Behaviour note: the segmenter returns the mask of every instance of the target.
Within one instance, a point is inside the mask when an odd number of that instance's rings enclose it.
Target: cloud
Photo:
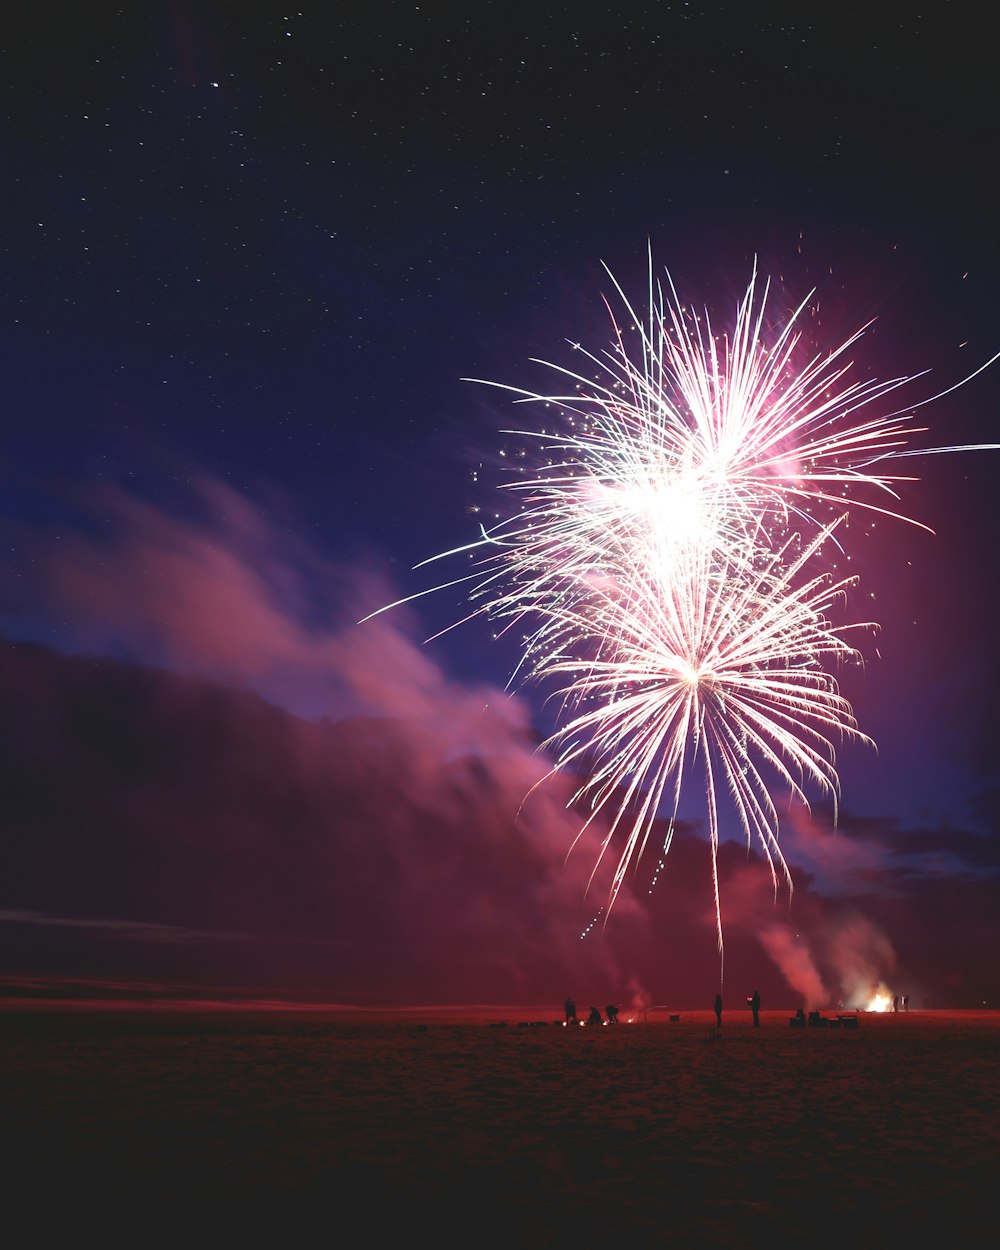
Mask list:
[[[568,976],[612,995],[627,981],[618,950],[600,927],[584,942],[580,938],[599,906],[601,883],[586,893],[597,845],[591,837],[566,860],[578,823],[565,809],[567,790],[558,783],[528,791],[545,770],[512,718],[481,715],[476,749],[459,754],[449,733],[437,736],[417,722],[370,716],[317,724],[299,719],[253,695],[151,669],[8,646],[0,664],[3,730],[19,725],[19,740],[0,766],[10,800],[4,890],[22,949],[38,941],[38,929],[74,934],[59,949],[72,963],[86,956],[123,975],[147,964],[135,945],[201,935],[206,949],[179,953],[171,966],[178,974],[324,985],[339,997],[406,1001],[409,995],[476,1000],[552,994],[560,1002]],[[642,913],[626,891],[619,914],[634,932]],[[247,935],[240,947],[208,948],[212,933]],[[30,692],[32,716],[22,716]]]
[[[590,883],[603,828],[588,829],[570,854],[584,815],[568,810],[572,779],[548,776],[529,705],[487,681],[457,681],[438,662],[443,650],[422,646],[406,607],[358,625],[365,613],[399,596],[377,574],[334,566],[287,527],[219,484],[202,479],[183,516],[115,492],[100,496],[103,523],[67,529],[59,543],[38,545],[38,577],[20,603],[66,623],[59,653],[21,643],[0,648],[0,779],[8,796],[0,904],[23,919],[4,926],[24,967],[265,984],[346,1001],[561,1000],[570,991],[580,1000],[710,1005],[720,976],[709,849],[697,825],[682,823],[660,865],[652,842],[607,917],[608,859]],[[977,954],[996,930],[980,870],[991,855],[968,835],[908,837],[890,820],[847,819],[838,830],[801,812],[790,818],[782,840],[796,882],[793,897],[777,892],[757,851],[726,841],[719,852],[727,985],[761,989],[767,1003],[824,1003],[892,973],[951,994],[977,994],[989,976]],[[928,942],[929,916],[949,925],[953,941]]]
[[[121,933],[140,941],[175,943],[202,942],[236,942],[247,940],[247,934],[228,932],[216,929],[202,930],[166,924],[157,924],[141,921],[87,917],[54,916],[28,909],[0,908],[0,924],[11,924],[23,926],[37,926],[67,929],[90,929]]]
[[[349,711],[350,669],[344,651],[354,643],[338,630],[344,620],[330,620],[345,602],[344,573],[322,559],[288,527],[272,521],[240,495],[210,478],[199,478],[177,513],[109,487],[82,501],[88,520],[55,541],[34,543],[34,561],[39,571],[29,586],[23,611],[41,610],[68,623],[56,636],[66,650],[94,650],[199,673],[252,689],[308,713]]]

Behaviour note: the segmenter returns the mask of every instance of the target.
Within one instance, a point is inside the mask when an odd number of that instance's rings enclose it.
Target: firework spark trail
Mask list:
[[[626,352],[623,331],[613,317],[615,348],[598,356],[577,348],[598,370],[593,378],[547,361],[537,361],[575,383],[574,394],[543,394],[492,382],[483,383],[517,394],[519,402],[558,405],[569,419],[571,434],[505,431],[542,442],[548,454],[566,457],[552,464],[549,477],[507,484],[509,489],[534,490],[565,508],[571,522],[584,527],[589,519],[607,542],[618,529],[605,515],[593,515],[577,492],[604,491],[621,505],[620,524],[629,521],[628,503],[646,500],[661,510],[680,497],[729,522],[732,542],[741,543],[745,529],[767,513],[781,520],[816,503],[844,507],[844,491],[866,485],[895,499],[894,482],[911,479],[866,470],[903,450],[913,430],[905,414],[851,420],[852,415],[919,376],[839,385],[851,366],[840,360],[865,332],[861,329],[829,355],[817,355],[796,373],[792,359],[802,336],[794,329],[809,299],[802,302],[770,346],[762,338],[768,288],[757,301],[755,273],[737,311],[732,339],[715,337],[708,312],[699,317],[686,313],[672,285],[673,303],[666,303],[660,287],[652,296],[653,319],[647,329],[615,282],[642,348],[638,364]],[[533,519],[530,511],[496,528],[491,537],[505,539],[507,523],[519,529]],[[853,498],[850,505],[896,516],[890,508]]]
[[[803,571],[831,533],[822,530],[794,559],[783,549],[758,556],[757,569],[744,562],[734,568],[714,567],[704,552],[691,552],[686,568],[676,567],[671,585],[645,584],[626,605],[612,595],[587,603],[585,612],[557,610],[561,647],[538,657],[535,671],[556,678],[570,717],[548,741],[558,754],[556,768],[572,768],[586,778],[571,801],[590,798],[592,811],[588,824],[610,803],[613,811],[597,864],[624,822],[628,827],[613,877],[609,911],[633,858],[642,854],[657,815],[668,803],[673,827],[688,767],[701,754],[713,861],[719,946],[723,947],[715,858],[719,837],[715,776],[726,780],[745,835],[761,840],[777,890],[779,867],[790,887],[791,879],[777,840],[778,814],[759,762],[804,804],[807,780],[837,801],[834,739],[871,740],[858,730],[848,702],[839,694],[834,678],[820,667],[822,659],[849,660],[858,655],[828,618],[829,610],[854,581],[835,581],[827,574],[801,580]],[[600,622],[601,640],[591,658],[582,653],[577,641],[593,633],[595,619]]]
[[[606,300],[613,327],[612,347],[596,355],[575,344],[594,376],[539,360],[573,384],[570,394],[544,394],[488,381],[524,403],[555,407],[563,424],[555,430],[510,430],[538,448],[537,466],[502,487],[518,496],[518,507],[474,542],[435,557],[474,554],[474,571],[446,584],[467,586],[470,613],[523,631],[521,660],[513,677],[550,683],[562,706],[562,723],[545,745],[556,751],[554,770],[584,771],[585,779],[570,802],[590,801],[588,824],[607,808],[611,818],[597,864],[620,829],[625,832],[608,901],[609,912],[630,866],[642,854],[658,815],[669,809],[667,850],[688,774],[699,757],[703,768],[720,952],[722,923],[717,866],[720,786],[728,791],[744,834],[762,844],[777,891],[780,871],[791,889],[791,877],[778,844],[779,817],[768,780],[808,806],[807,785],[838,801],[835,744],[846,738],[869,743],[825,666],[859,659],[831,617],[853,582],[830,577],[827,548],[842,549],[836,530],[855,508],[919,524],[897,510],[897,483],[914,480],[888,471],[896,459],[963,448],[909,449],[912,413],[929,399],[880,417],[872,406],[919,376],[850,382],[847,355],[868,327],[800,366],[801,318],[812,292],[776,330],[766,322],[768,283],[758,297],[756,265],[729,335],[716,335],[707,310],[698,315],[683,305],[668,275],[669,300],[654,279],[651,257],[647,317],[641,319],[609,270],[639,350],[628,351],[625,331]]]

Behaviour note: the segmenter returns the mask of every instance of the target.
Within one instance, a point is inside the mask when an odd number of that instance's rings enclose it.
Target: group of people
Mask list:
[[[566,1025],[579,1024],[575,1002],[571,997],[567,997],[564,1004]],[[614,1025],[618,1023],[619,1007],[613,1004],[608,1004],[605,1009],[608,1025]],[[598,1008],[593,1006],[586,1021],[586,1025],[601,1025],[605,1023]]]
[[[752,1012],[754,1027],[759,1027],[760,1023],[759,1017],[761,1000],[759,990],[755,989],[746,1001]],[[579,1024],[576,1005],[572,997],[567,997],[564,1004],[566,1025]],[[605,1009],[608,1024],[613,1025],[618,1023],[619,1007],[609,1003]],[[721,1028],[722,1022],[723,1003],[721,994],[716,994],[714,1004],[714,1010],[718,1028]],[[598,1008],[593,1006],[585,1023],[589,1025],[601,1025],[605,1023]]]
[[[760,1022],[759,1018],[760,1006],[761,1000],[759,990],[755,989],[751,995],[747,997],[747,1003],[751,1010],[753,1018],[753,1023],[754,1027],[759,1027]],[[714,1002],[714,1008],[717,1024],[717,1028],[721,1028],[723,1005],[721,994],[716,994]]]

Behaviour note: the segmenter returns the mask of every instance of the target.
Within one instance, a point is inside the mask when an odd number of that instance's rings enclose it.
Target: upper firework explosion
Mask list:
[[[907,450],[914,406],[878,416],[875,405],[912,378],[850,382],[847,355],[863,328],[833,350],[802,359],[800,321],[811,294],[776,328],[766,318],[769,288],[753,275],[728,332],[716,334],[709,315],[683,306],[668,275],[668,299],[650,266],[648,310],[640,317],[610,273],[625,315],[614,316],[611,346],[595,355],[577,345],[591,375],[539,360],[571,383],[568,393],[544,394],[489,382],[561,416],[562,429],[513,430],[537,449],[534,466],[503,486],[519,496],[515,514],[482,531],[479,541],[443,554],[474,553],[475,569],[465,577],[475,614],[524,630],[519,676],[553,682],[563,720],[546,745],[555,750],[555,770],[570,768],[586,777],[575,796],[611,816],[601,855],[618,832],[623,836],[608,904],[613,903],[629,866],[646,846],[656,816],[668,816],[667,849],[689,769],[701,761],[711,842],[720,951],[723,930],[715,864],[719,835],[718,794],[728,791],[744,834],[761,842],[777,886],[779,869],[792,884],[780,847],[773,784],[807,804],[807,786],[836,801],[839,786],[834,745],[846,736],[865,741],[829,667],[858,656],[829,614],[854,582],[833,579],[827,554],[850,510],[861,508],[896,517],[896,476],[883,470],[902,456],[926,453]]]

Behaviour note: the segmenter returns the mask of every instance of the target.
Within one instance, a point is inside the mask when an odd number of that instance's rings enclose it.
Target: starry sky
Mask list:
[[[2,753],[6,816],[0,840],[0,973],[9,994],[87,986],[371,1002],[610,1001],[710,1006],[720,978],[705,822],[692,801],[664,866],[645,859],[608,918],[600,873],[588,891],[596,831],[565,857],[581,823],[536,750],[549,715],[531,690],[506,689],[517,647],[477,619],[427,641],[467,614],[459,592],[439,591],[359,626],[366,612],[449,579],[418,562],[474,539],[502,481],[513,407],[501,391],[462,379],[550,388],[534,358],[566,362],[569,342],[608,346],[608,269],[641,302],[650,262],[724,323],[756,266],[787,313],[811,292],[809,341],[827,349],[870,323],[852,358],[865,377],[908,377],[908,403],[951,392],[920,410],[914,444],[929,447],[1000,440],[1000,363],[962,383],[1000,349],[993,164],[999,102],[990,41],[971,2],[904,8],[633,4],[619,12],[484,2],[459,15],[450,5],[92,4],[67,17],[19,4],[0,47],[4,183],[0,277]],[[859,615],[882,626],[843,688],[878,749],[844,746],[839,821],[824,803],[790,814],[781,834],[796,886],[776,899],[759,853],[723,831],[724,992],[739,999],[758,984],[766,1004],[860,1002],[880,983],[924,1006],[997,1006],[997,665],[993,657],[997,452],[915,458],[900,509],[929,528],[880,522],[852,546]]]

